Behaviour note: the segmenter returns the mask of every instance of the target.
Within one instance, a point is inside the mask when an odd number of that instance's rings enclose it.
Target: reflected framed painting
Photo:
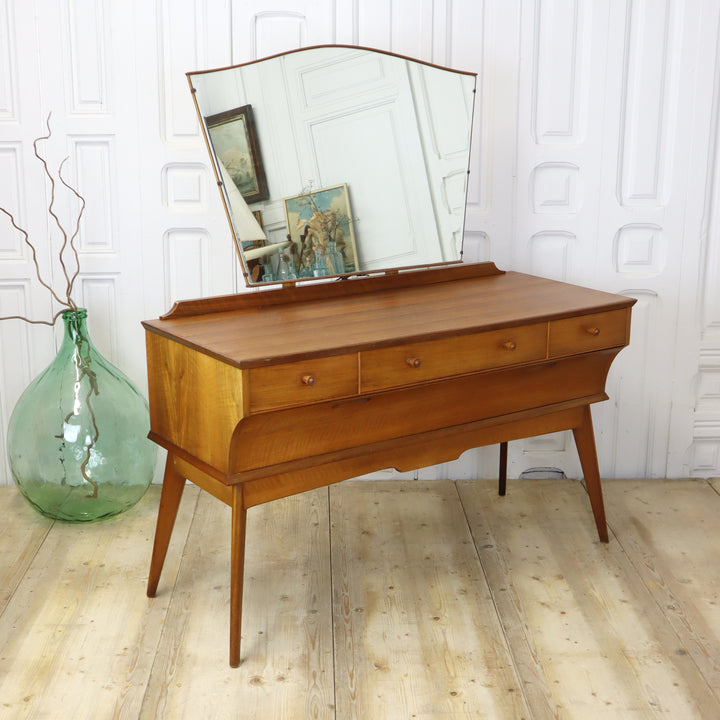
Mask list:
[[[205,118],[212,145],[218,159],[223,165],[248,204],[267,199],[269,195],[266,177],[260,151],[251,104],[210,116]]]
[[[350,203],[348,184],[340,184],[313,191],[309,191],[284,199],[285,212],[288,236],[294,247],[294,254],[298,255],[297,266],[306,273],[310,271],[313,276],[322,276],[356,272],[359,268],[355,235]]]

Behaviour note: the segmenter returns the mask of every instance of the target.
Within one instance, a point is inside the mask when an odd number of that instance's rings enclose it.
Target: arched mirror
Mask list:
[[[476,75],[430,65],[390,53],[349,46],[323,46],[302,49],[235,67],[187,73],[248,285],[283,282],[460,262],[461,255]]]

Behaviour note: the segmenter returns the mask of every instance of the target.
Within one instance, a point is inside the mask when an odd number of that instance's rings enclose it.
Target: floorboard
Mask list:
[[[696,480],[638,480],[624,483],[606,482],[606,504],[618,542],[639,577],[677,636],[676,657],[690,657],[711,689],[716,703],[720,703],[720,567],[717,544],[720,537],[720,499],[711,484]],[[714,709],[720,718],[720,705],[708,705]],[[659,494],[663,502],[655,501]]]
[[[608,545],[598,542],[587,496],[579,483],[553,480],[524,484],[520,493],[511,487],[502,499],[490,488],[477,483],[458,483],[483,563],[495,592],[499,613],[508,633],[535,717],[630,718],[675,717],[679,718],[720,717],[720,706],[687,654],[677,651],[684,639],[670,626],[652,594],[637,580],[635,567],[623,555],[616,534]],[[606,496],[616,494],[606,489]]]
[[[0,523],[0,579],[0,614],[4,609],[44,541],[54,522],[34,511],[15,488],[0,488],[2,501],[2,515],[4,522]]]
[[[417,483],[387,481],[380,483],[353,482],[331,487],[333,581],[336,652],[336,682],[338,718],[393,720],[403,718],[491,717],[518,720],[529,716],[498,618],[469,533],[454,484],[448,481]]]
[[[230,518],[227,506],[193,487],[187,487],[156,598],[146,598],[145,587],[159,494],[154,486],[137,506],[121,516],[94,524],[70,525],[46,520],[29,507],[14,487],[0,487],[0,718],[148,718],[241,718],[349,720],[480,718],[503,720],[671,718],[717,720],[720,710],[720,480],[614,480],[603,483],[611,543],[599,543],[584,487],[571,480],[514,480],[502,499],[494,481],[350,481],[249,510],[241,660],[238,670],[228,667]]]
[[[169,592],[152,604],[144,597],[147,578],[147,563],[154,533],[158,494],[154,488],[131,512],[97,523],[76,525],[54,522],[0,617],[0,706],[7,717],[52,718],[137,718],[168,610]],[[197,494],[190,489],[176,523],[176,540],[180,547],[168,554],[165,571],[170,588],[179,563],[183,541],[192,520],[192,498]],[[14,491],[2,488],[5,499]]]

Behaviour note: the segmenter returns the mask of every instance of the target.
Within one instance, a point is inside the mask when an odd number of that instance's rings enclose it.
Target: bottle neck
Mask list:
[[[83,308],[65,311],[62,315],[65,330],[63,344],[68,343],[76,346],[80,340],[87,339],[87,331],[86,324],[87,310]]]

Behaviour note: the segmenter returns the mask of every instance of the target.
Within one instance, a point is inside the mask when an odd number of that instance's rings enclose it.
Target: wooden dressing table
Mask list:
[[[145,323],[152,439],[168,451],[147,591],[155,595],[186,478],[231,507],[230,665],[239,665],[246,512],[253,506],[385,468],[405,471],[455,459],[465,450],[487,444],[501,443],[500,494],[505,491],[507,441],[572,428],[601,542],[608,540],[589,404],[606,399],[605,380],[613,358],[629,341],[632,299],[497,269],[493,263],[461,264],[462,242],[476,76],[384,52],[350,46],[324,46],[302,49],[237,66],[187,74],[230,225],[248,286],[334,272],[338,278],[317,284],[293,281],[256,292],[177,303],[165,317]],[[253,173],[268,180],[253,186]]]
[[[230,631],[230,666],[239,665],[246,511],[252,506],[388,467],[409,470],[455,459],[468,448],[568,429],[573,429],[600,541],[608,540],[589,404],[606,399],[605,380],[613,358],[629,341],[632,299],[495,268],[490,262],[341,280],[329,284],[291,287],[179,303],[163,318],[143,323],[146,333],[152,439],[168,451],[147,592],[154,597],[186,478],[232,508]]]

